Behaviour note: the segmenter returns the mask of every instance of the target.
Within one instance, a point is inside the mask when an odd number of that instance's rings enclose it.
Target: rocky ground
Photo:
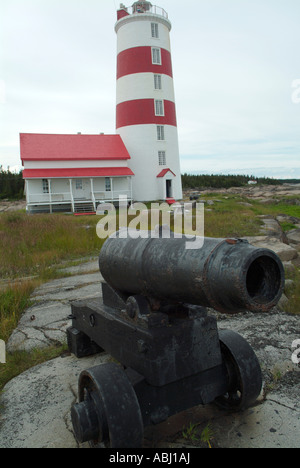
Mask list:
[[[217,317],[219,329],[231,329],[243,335],[255,350],[263,370],[264,386],[257,404],[245,412],[237,414],[225,413],[213,405],[196,407],[174,416],[163,423],[145,429],[144,447],[173,448],[207,447],[208,443],[201,440],[201,433],[209,426],[211,430],[209,442],[215,448],[300,448],[300,403],[299,398],[300,376],[300,366],[292,361],[292,343],[300,338],[299,315],[289,315],[284,311],[287,299],[284,295],[279,306],[266,314],[240,314],[233,316],[222,315],[209,311]],[[110,360],[110,356],[105,353],[80,360],[65,352],[61,357],[35,367],[15,378],[6,385],[0,399],[0,447],[5,448],[29,447],[38,448],[46,447],[87,448],[86,444],[78,444],[74,438],[70,417],[70,406],[76,401],[78,377],[81,371]],[[68,276],[62,279],[50,281],[37,289],[32,296],[33,304],[24,314],[7,344],[8,351],[41,347],[66,341],[66,328],[70,325],[70,301],[101,296],[100,281],[97,259],[90,259],[81,265],[63,270]],[[262,218],[263,223],[261,235],[248,240],[254,245],[270,247],[281,257],[286,269],[299,268],[300,235],[300,219],[287,220],[297,227],[285,235],[280,228],[281,219],[267,216]],[[300,194],[299,187],[251,187],[246,187],[247,197],[257,199],[264,203],[275,197],[289,196],[296,204]],[[240,189],[231,189],[230,192],[240,193]]]
[[[9,212],[18,210],[22,210],[26,208],[26,202],[25,200],[11,201],[5,200],[1,200],[0,203],[0,213],[3,212]]]

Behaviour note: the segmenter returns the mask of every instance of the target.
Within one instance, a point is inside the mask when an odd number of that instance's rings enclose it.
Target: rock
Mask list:
[[[70,302],[75,300],[84,299],[91,297],[101,296],[101,286],[100,284],[102,277],[99,272],[88,274],[83,274],[50,281],[35,290],[31,297],[33,305],[25,311],[19,322],[17,327],[13,332],[8,341],[6,349],[10,352],[21,350],[29,351],[37,347],[44,348],[52,345],[63,344],[66,340],[66,329],[70,326],[71,322],[69,318],[71,311]],[[94,261],[86,263],[81,269],[82,272],[88,271],[96,265]],[[72,267],[77,274],[79,267]]]
[[[239,205],[247,207],[252,207],[253,205],[251,203],[243,202],[238,202]]]
[[[77,448],[78,446],[73,434],[70,413],[70,408],[76,399],[79,373],[84,370],[107,361],[109,357],[107,353],[82,359],[78,359],[73,355],[64,358],[60,357],[32,368],[11,380],[5,387],[1,399],[0,434],[0,448]]]
[[[300,223],[300,218],[295,217],[283,214],[281,214],[276,217],[277,221],[281,223],[282,222],[286,222],[297,225],[296,224]]]
[[[258,217],[263,221],[263,225],[260,230],[261,233],[266,235],[270,237],[275,237],[279,239],[282,243],[289,244],[288,240],[285,233],[283,232],[280,224],[275,218],[270,215],[264,215]]]
[[[293,229],[286,234],[289,242],[295,244],[300,244],[300,229]]]
[[[289,301],[285,294],[282,294],[282,296],[278,304],[278,308],[283,311],[284,311]]]
[[[289,279],[285,279],[285,285],[284,290],[285,294],[287,294],[294,288],[295,284],[295,282],[293,280]]]
[[[287,261],[289,262],[284,261],[283,263],[284,269],[286,273],[294,273],[295,271],[295,265],[291,262],[293,261]]]
[[[290,261],[295,259],[298,257],[298,253],[296,249],[282,242],[276,238],[264,236],[257,236],[255,237],[249,237],[245,238],[249,241],[249,243],[257,247],[263,248],[267,248],[274,251],[279,257],[283,261]]]

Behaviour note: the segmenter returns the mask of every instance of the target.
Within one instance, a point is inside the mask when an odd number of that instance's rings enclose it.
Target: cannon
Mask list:
[[[186,237],[172,235],[168,238],[145,236],[135,239],[118,232],[106,240],[100,252],[99,267],[104,280],[102,284],[102,297],[72,303],[72,324],[67,331],[69,350],[79,358],[104,351],[113,357],[115,361],[102,364],[82,372],[78,382],[78,402],[70,409],[75,436],[80,443],[88,441],[92,447],[137,448],[142,446],[144,427],[162,422],[172,415],[200,404],[205,405],[213,402],[225,410],[242,411],[255,403],[262,387],[262,377],[260,365],[253,349],[241,335],[230,330],[218,330],[216,314],[210,313],[208,309],[231,314],[244,311],[267,312],[280,300],[284,285],[284,271],[281,261],[272,250],[252,247],[246,240],[205,238],[201,249],[186,249]]]

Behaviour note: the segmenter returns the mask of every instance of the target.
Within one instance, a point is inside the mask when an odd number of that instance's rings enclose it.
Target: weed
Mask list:
[[[199,440],[197,437],[197,424],[194,424],[190,423],[188,427],[183,429],[182,434],[183,438],[190,441],[195,442]]]
[[[194,424],[190,422],[190,423],[187,427],[183,429],[182,434],[183,438],[191,442],[195,443],[200,441],[203,443],[207,444],[209,448],[212,448],[211,443],[212,438],[213,440],[213,433],[210,422],[208,423],[206,427],[202,430],[199,438],[199,425],[201,424]]]
[[[203,442],[208,444],[209,448],[213,448],[211,446],[211,441],[213,438],[213,431],[209,422],[206,427],[204,429],[201,434],[200,440]]]

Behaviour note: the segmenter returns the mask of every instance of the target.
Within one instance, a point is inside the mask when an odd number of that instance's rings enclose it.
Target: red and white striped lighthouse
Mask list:
[[[138,1],[128,8],[121,4],[117,14],[117,21],[115,28],[117,35],[117,83],[116,130],[120,135],[131,157],[129,165],[135,176],[133,180],[133,199],[141,201],[146,201],[170,198],[182,199],[182,192],[178,140],[170,41],[171,24],[165,11],[161,8],[153,5],[148,1]]]

